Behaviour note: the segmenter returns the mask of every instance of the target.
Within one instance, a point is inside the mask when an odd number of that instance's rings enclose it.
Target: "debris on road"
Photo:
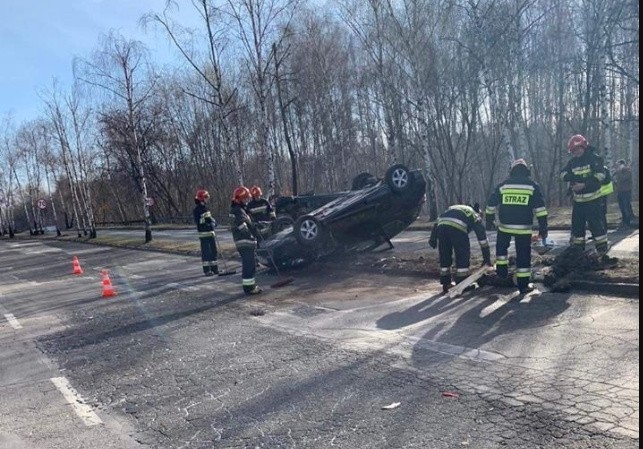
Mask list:
[[[441,393],[443,397],[453,398],[457,399],[460,395],[458,393],[449,391],[445,391]]]
[[[570,278],[574,275],[595,271],[608,270],[618,266],[619,259],[605,255],[600,256],[596,253],[584,251],[582,248],[570,246],[552,260],[542,261],[549,266],[542,270],[544,276],[543,283],[553,291],[558,292],[565,292],[571,289]]]
[[[382,409],[387,410],[395,409],[396,408],[400,406],[402,404],[399,402],[395,402],[388,405],[382,407]]]

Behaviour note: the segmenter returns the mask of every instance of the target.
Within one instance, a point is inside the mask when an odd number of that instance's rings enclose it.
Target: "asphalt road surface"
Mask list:
[[[67,243],[0,240],[0,448],[430,448],[638,448],[639,440],[639,300],[584,294],[535,293],[522,298],[507,290],[484,288],[464,297],[451,300],[439,295],[437,282],[355,271],[346,266],[321,265],[296,273],[295,283],[250,299],[240,294],[240,275],[203,278],[197,258]],[[108,268],[117,296],[103,299],[100,271]],[[85,274],[72,275],[72,254],[78,257]],[[262,272],[258,283],[268,286],[275,277]]]

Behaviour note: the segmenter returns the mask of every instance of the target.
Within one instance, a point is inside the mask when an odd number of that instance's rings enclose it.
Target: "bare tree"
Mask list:
[[[271,195],[275,193],[275,153],[270,140],[269,94],[273,85],[272,68],[275,56],[273,44],[280,44],[293,16],[299,0],[227,0],[229,12],[236,25],[237,36],[243,47],[245,64],[250,75],[250,81],[258,109],[257,153],[262,153],[267,163],[268,177],[268,190]]]
[[[77,79],[91,86],[102,90],[123,107],[126,112],[126,120],[125,124],[127,133],[126,149],[133,152],[136,156],[136,182],[140,189],[142,206],[145,222],[145,243],[152,241],[151,224],[146,175],[143,164],[143,149],[140,142],[138,126],[142,110],[149,99],[154,87],[154,77],[147,78],[143,75],[151,73],[146,64],[146,50],[140,42],[125,39],[113,31],[104,38],[100,49],[95,52],[91,60],[77,59],[74,68]]]
[[[78,238],[82,237],[82,233],[87,234],[86,228],[82,224],[84,219],[79,212],[82,210],[78,183],[78,178],[75,174],[77,171],[74,165],[76,165],[69,136],[70,132],[70,127],[68,123],[68,114],[63,105],[63,101],[60,97],[59,87],[55,81],[51,92],[41,94],[41,97],[45,104],[50,124],[49,129],[53,139],[58,143],[62,163],[71,198],[72,210],[73,217],[72,220],[76,227]],[[59,194],[64,210],[66,210],[65,203],[61,190],[59,188]],[[70,224],[66,223],[66,227],[70,227]]]
[[[140,20],[144,24],[155,23],[161,26],[185,60],[207,87],[206,95],[202,95],[190,89],[182,89],[185,93],[208,104],[213,110],[220,133],[219,145],[214,145],[222,148],[226,159],[233,162],[239,184],[244,184],[243,170],[243,154],[234,143],[232,116],[236,111],[235,102],[237,88],[225,79],[221,58],[226,45],[225,35],[230,31],[223,23],[221,9],[208,0],[191,0],[192,7],[200,14],[205,32],[206,61],[202,63],[198,52],[194,48],[199,48],[188,30],[172,20],[171,15],[171,8],[177,6],[172,0],[168,0],[162,13],[149,13]],[[191,36],[184,40],[185,35]]]

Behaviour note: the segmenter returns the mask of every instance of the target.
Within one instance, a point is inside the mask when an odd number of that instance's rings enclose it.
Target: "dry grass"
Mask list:
[[[200,255],[200,246],[198,240],[186,242],[164,239],[153,238],[151,242],[145,243],[143,238],[135,238],[120,236],[109,236],[101,235],[99,230],[97,238],[91,239],[84,237],[79,238],[75,235],[69,235],[58,238],[58,240],[87,243],[114,247],[143,250],[165,252],[175,254],[196,256]],[[219,242],[219,248],[224,257],[230,257],[236,255],[236,249],[233,243],[223,242]],[[54,240],[57,237],[53,236]]]

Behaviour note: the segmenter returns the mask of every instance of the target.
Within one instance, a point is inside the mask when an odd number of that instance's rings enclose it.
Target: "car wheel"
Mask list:
[[[371,174],[367,172],[363,172],[353,178],[351,190],[360,190],[368,186],[377,182],[377,178],[376,178]]]
[[[400,164],[395,164],[388,169],[385,176],[385,179],[391,190],[396,193],[400,193],[406,191],[410,187],[411,183],[410,172],[408,168],[404,165]]]
[[[276,218],[272,225],[272,230],[273,234],[277,234],[287,228],[294,225],[294,220],[289,215],[283,215]]]
[[[294,227],[296,239],[303,245],[310,246],[321,243],[323,236],[323,230],[320,221],[315,217],[311,215],[303,215],[296,220]]]

